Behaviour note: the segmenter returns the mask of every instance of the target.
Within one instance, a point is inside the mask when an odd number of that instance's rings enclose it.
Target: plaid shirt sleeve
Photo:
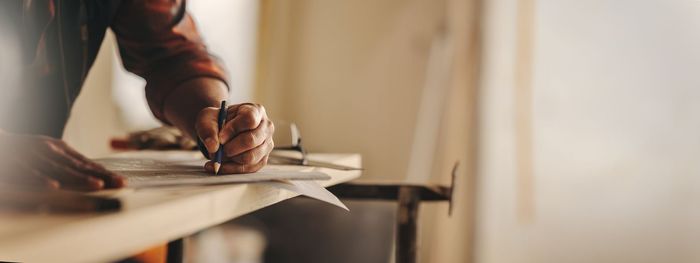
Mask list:
[[[120,54],[124,65],[127,70],[146,79],[146,95],[149,106],[154,115],[160,120],[166,123],[163,112],[163,105],[168,95],[182,83],[191,79],[205,77],[218,79],[227,83],[225,70],[219,60],[209,53],[198,32],[195,23],[192,18],[186,11],[185,0],[125,0],[119,7],[111,26],[116,35]]]

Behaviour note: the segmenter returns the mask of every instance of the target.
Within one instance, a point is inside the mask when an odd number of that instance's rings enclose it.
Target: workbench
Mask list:
[[[104,262],[122,259],[154,246],[182,238],[200,231],[293,197],[299,194],[263,183],[240,184],[205,186],[193,186],[169,188],[124,189],[101,191],[94,194],[120,198],[122,202],[122,209],[115,212],[64,214],[47,213],[43,214],[11,211],[0,211],[0,261],[43,262]],[[361,159],[359,154],[309,154],[310,159],[361,168]],[[347,182],[360,176],[361,171],[342,171],[323,168],[317,168],[331,176],[331,180],[316,181],[324,187]],[[139,152],[125,153],[137,157]]]

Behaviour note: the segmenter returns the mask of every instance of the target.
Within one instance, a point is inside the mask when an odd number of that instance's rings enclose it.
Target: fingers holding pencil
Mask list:
[[[206,170],[214,173],[218,171],[225,174],[236,173],[249,173],[257,171],[265,165],[267,158],[274,147],[272,136],[274,132],[274,124],[268,117],[265,109],[262,105],[250,103],[243,103],[229,106],[224,105],[218,109],[210,107],[201,111],[197,126],[198,134],[209,154],[212,161],[205,166]],[[212,136],[217,133],[218,137],[213,139],[217,145],[206,141]],[[218,110],[215,115],[214,109]]]

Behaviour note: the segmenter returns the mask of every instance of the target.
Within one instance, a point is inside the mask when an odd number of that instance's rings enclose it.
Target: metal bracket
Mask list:
[[[456,177],[458,172],[459,162],[456,162],[451,171],[451,183],[450,187],[444,186],[418,185],[400,184],[366,184],[346,183],[330,187],[327,189],[340,198],[344,199],[363,200],[375,200],[396,201],[398,205],[397,211],[396,258],[396,262],[414,263],[417,259],[417,228],[419,204],[423,201],[449,201],[448,216],[451,216],[453,209],[453,200]]]

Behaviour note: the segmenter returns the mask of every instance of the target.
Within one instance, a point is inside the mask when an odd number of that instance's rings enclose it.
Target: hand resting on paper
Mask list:
[[[14,134],[0,131],[0,174],[0,184],[12,187],[36,189],[66,189],[84,191],[93,191],[108,188],[122,188],[125,184],[125,179],[82,155],[68,145],[64,141],[44,136]]]
[[[219,149],[219,145],[223,144],[225,153],[223,163],[220,169],[220,173],[225,174],[256,172],[266,165],[270,153],[275,146],[272,138],[274,131],[274,123],[268,119],[265,109],[261,104],[243,103],[227,107],[227,121],[219,131],[217,122],[219,107],[208,107],[201,110],[197,118],[195,128],[197,133],[210,155],[210,159],[213,158],[215,152]],[[204,165],[207,171],[214,172],[213,162],[209,161]]]

